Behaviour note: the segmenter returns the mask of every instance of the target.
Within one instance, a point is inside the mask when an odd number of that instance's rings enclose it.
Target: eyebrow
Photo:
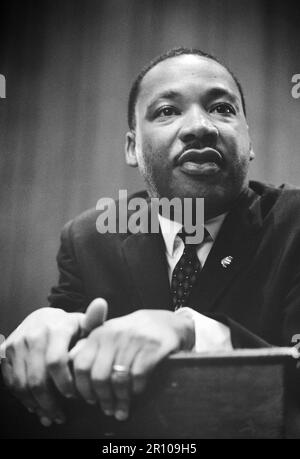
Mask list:
[[[223,87],[214,87],[212,88],[207,90],[206,94],[205,92],[205,97],[208,99],[212,99],[225,96],[230,98],[233,102],[237,104],[239,99],[238,98],[234,93]],[[161,99],[177,99],[181,97],[182,97],[182,93],[178,91],[172,90],[167,90],[160,93],[159,93],[151,100],[147,107],[147,111],[151,109],[155,103]]]
[[[183,96],[182,95],[180,92],[172,90],[168,90],[164,91],[161,91],[163,92],[157,94],[150,102],[147,106],[147,110],[150,110],[157,101],[161,99],[175,99]]]
[[[237,103],[239,99],[238,96],[229,90],[223,87],[216,87],[209,89],[205,96],[212,99],[224,96],[229,97],[233,102]]]

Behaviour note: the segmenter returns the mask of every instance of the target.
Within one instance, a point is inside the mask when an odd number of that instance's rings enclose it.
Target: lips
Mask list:
[[[206,148],[200,149],[189,149],[185,151],[177,158],[177,163],[180,167],[186,163],[202,164],[209,163],[214,163],[219,166],[222,166],[223,159],[220,153],[216,150],[212,148]]]
[[[202,149],[192,148],[186,150],[177,157],[176,165],[178,166],[180,171],[190,176],[198,177],[212,177],[221,172],[223,165],[223,158],[221,154],[216,150],[212,148],[207,147]]]

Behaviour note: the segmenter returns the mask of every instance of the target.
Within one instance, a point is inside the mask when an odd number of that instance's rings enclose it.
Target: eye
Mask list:
[[[158,117],[168,117],[172,116],[177,115],[179,114],[179,110],[172,106],[164,106],[157,110],[155,116]]]
[[[215,112],[219,114],[231,114],[235,115],[236,114],[236,110],[233,107],[233,106],[227,103],[219,103],[212,108],[211,112]]]

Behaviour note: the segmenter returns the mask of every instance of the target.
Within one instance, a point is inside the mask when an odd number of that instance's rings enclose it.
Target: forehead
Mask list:
[[[159,63],[146,74],[141,83],[137,105],[147,104],[151,100],[163,92],[172,90],[177,91],[185,91],[194,92],[199,95],[214,88],[218,88],[228,90],[240,99],[240,94],[237,86],[234,80],[228,71],[220,64],[208,58],[195,55],[182,55],[171,58]]]

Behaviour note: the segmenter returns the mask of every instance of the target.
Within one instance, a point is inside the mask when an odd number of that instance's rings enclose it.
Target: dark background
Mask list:
[[[94,206],[99,198],[105,196],[117,197],[120,187],[133,191],[142,187],[137,171],[125,167],[123,149],[126,126],[126,105],[129,88],[134,76],[149,59],[171,47],[178,46],[194,46],[215,54],[232,68],[242,82],[245,90],[249,121],[256,157],[251,170],[252,177],[277,184],[284,182],[300,185],[300,100],[291,97],[292,75],[300,72],[300,8],[296,1],[236,0],[66,0],[10,1],[0,3],[0,73],[5,75],[7,83],[7,99],[0,99],[0,258],[1,262],[0,285],[0,333],[7,334],[31,311],[46,304],[46,297],[57,276],[55,261],[61,227],[66,221],[87,208]]]

